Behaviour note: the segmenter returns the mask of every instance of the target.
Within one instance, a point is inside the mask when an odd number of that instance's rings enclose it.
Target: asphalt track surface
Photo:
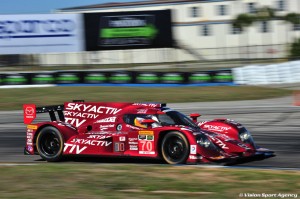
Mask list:
[[[260,161],[256,161],[240,164],[241,167],[276,168],[293,168],[300,169],[300,106],[293,106],[293,101],[292,97],[285,97],[276,99],[227,102],[186,103],[168,104],[169,107],[180,111],[186,114],[198,112],[202,115],[200,120],[208,120],[216,118],[228,118],[233,119],[243,124],[252,134],[256,143],[261,146],[275,151],[277,157],[274,157]],[[25,126],[22,122],[22,111],[7,111],[5,112],[0,112],[0,163],[46,163],[38,156],[27,156],[23,155],[23,150],[25,143]],[[142,160],[128,159],[130,160],[118,159],[88,158],[79,161],[89,162],[106,163],[145,163],[162,164],[160,162],[149,160]],[[72,158],[65,161],[76,164],[78,160]]]

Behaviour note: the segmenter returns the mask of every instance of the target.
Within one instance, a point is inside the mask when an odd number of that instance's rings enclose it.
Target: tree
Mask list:
[[[292,43],[290,47],[289,58],[292,59],[299,59],[300,57],[300,39],[298,38],[299,39],[295,39],[293,43]],[[289,13],[282,17],[282,21],[283,20],[293,25],[294,26],[300,26],[300,14],[298,13]]]
[[[300,59],[300,38],[296,39],[294,43],[291,44],[290,55],[290,59]]]
[[[289,13],[282,17],[283,20],[290,23],[294,25],[299,25],[300,23],[300,14],[298,13]]]
[[[238,28],[242,33],[245,29],[245,28],[250,27],[254,22],[261,21],[269,21],[275,18],[275,10],[269,7],[265,6],[265,7],[258,8],[254,14],[240,14],[234,19],[232,23],[234,28]],[[247,43],[247,53],[249,53],[249,46]],[[248,42],[248,37],[247,40]]]
[[[299,26],[300,29],[300,14],[298,13],[289,13],[283,16],[281,16],[277,15],[276,10],[272,8],[266,6],[264,7],[258,8],[254,14],[239,14],[232,22],[233,27],[236,28],[242,32],[248,27],[250,27],[254,22],[261,21],[269,21],[274,19],[278,19],[283,20],[293,25],[294,26]],[[290,51],[290,57],[293,58],[297,57],[300,58],[300,39],[296,39],[294,43],[292,45]],[[248,44],[247,47],[248,49]]]
[[[232,22],[232,23],[235,28],[239,28],[242,32],[244,29],[245,28],[251,26],[254,22],[259,21],[267,21],[271,20],[276,17],[275,12],[276,11],[272,8],[265,6],[266,7],[259,8],[257,9],[255,14],[248,14],[242,13],[244,14],[239,14]]]
[[[245,28],[250,26],[253,22],[253,17],[248,14],[240,14],[235,18],[237,19],[234,19],[232,23],[234,28],[238,28],[241,32],[243,32]]]
[[[274,19],[276,17],[275,10],[272,8],[265,6],[264,7],[258,8],[254,17],[254,21],[268,21]]]

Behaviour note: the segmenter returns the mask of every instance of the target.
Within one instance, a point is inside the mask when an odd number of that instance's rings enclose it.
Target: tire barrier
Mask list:
[[[238,84],[253,85],[263,85],[278,84],[295,83],[299,83],[300,81],[300,61],[290,61],[292,62],[287,62],[283,63],[266,65],[252,65],[235,68],[232,69],[234,78],[234,83]]]
[[[116,84],[114,85],[123,84],[160,84],[178,84],[182,85],[195,84],[200,84],[229,83],[233,83],[232,70],[225,70],[207,71],[185,72],[156,72],[148,71],[150,72],[142,71],[143,72],[132,71],[75,71],[31,72],[12,72],[0,74],[0,86],[17,85],[37,85],[52,84],[57,85],[80,84]]]

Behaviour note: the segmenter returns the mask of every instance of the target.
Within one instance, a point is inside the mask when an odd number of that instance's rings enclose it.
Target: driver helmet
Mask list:
[[[137,117],[134,119],[134,125],[138,127],[144,128],[148,128],[147,127],[146,125],[141,123],[144,119],[145,118]]]

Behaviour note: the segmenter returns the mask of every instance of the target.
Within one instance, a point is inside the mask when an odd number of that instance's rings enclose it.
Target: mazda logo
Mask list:
[[[26,107],[25,112],[27,115],[33,115],[35,111],[34,108],[30,107]]]

